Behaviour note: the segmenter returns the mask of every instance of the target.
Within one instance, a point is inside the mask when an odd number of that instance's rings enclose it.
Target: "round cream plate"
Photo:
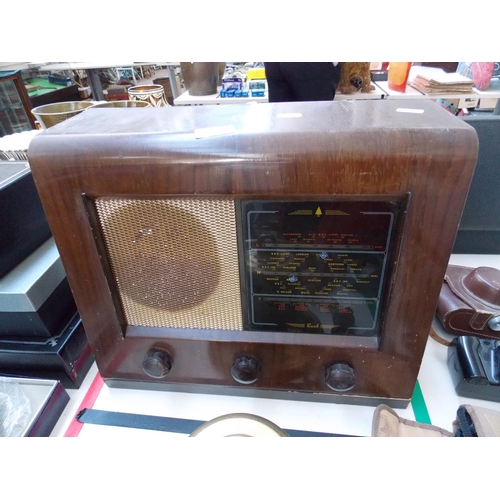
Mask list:
[[[190,437],[288,437],[288,435],[279,427],[270,421],[261,417],[255,415],[242,413],[235,413],[218,417],[205,423],[193,431]]]

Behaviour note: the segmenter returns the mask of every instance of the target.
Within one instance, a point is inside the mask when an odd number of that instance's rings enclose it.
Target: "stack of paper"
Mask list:
[[[36,135],[42,131],[40,130],[32,130],[11,134],[0,138],[0,161],[25,161],[28,159],[27,152],[31,139]]]
[[[413,66],[412,71],[413,75],[410,75],[411,81],[409,81],[409,85],[418,90],[426,94],[469,94],[473,93],[473,88],[474,84],[473,80],[457,73],[445,73],[442,69],[420,66]]]

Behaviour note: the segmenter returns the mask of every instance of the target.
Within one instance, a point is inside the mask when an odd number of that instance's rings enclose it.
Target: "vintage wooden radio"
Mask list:
[[[476,161],[477,139],[474,130],[432,101],[380,101],[320,102],[142,109],[91,109],[36,136],[31,143],[28,160],[102,378],[111,386],[274,397],[374,405],[382,402],[404,408],[411,399],[444,275]]]

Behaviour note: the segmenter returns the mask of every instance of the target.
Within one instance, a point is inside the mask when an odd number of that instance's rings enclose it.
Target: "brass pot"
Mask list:
[[[186,88],[192,96],[202,96],[217,94],[217,87],[219,76],[219,62],[181,62],[181,70]]]
[[[134,107],[151,107],[149,102],[136,100],[118,100],[116,101],[103,102],[92,105],[92,108],[122,108],[127,107],[125,108]]]
[[[53,103],[40,106],[33,109],[31,111],[43,129],[47,129],[82,112],[87,108],[93,106],[95,102],[87,101],[72,101],[68,102]]]

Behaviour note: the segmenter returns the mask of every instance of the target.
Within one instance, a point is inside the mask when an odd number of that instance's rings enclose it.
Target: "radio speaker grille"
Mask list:
[[[202,198],[132,199],[109,197],[96,198],[95,204],[113,276],[117,286],[126,320],[128,325],[158,327],[243,330],[235,213],[234,201]]]

